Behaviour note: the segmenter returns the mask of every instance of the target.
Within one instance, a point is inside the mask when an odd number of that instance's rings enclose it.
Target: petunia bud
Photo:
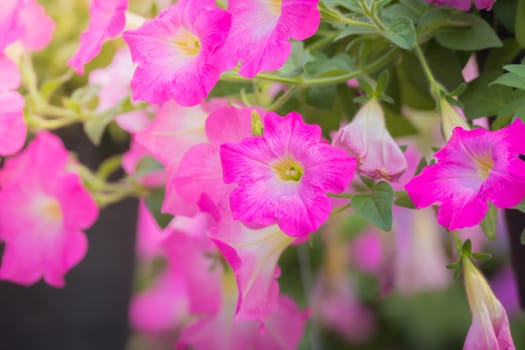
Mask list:
[[[358,162],[358,171],[367,176],[374,178],[384,178],[390,181],[396,181],[407,168],[407,162],[403,153],[386,128],[384,114],[377,98],[372,98],[358,111],[352,122],[340,129],[336,134],[333,140],[333,145],[342,148],[350,155],[357,158]]]
[[[464,344],[464,350],[514,350],[515,346],[510,331],[508,318],[505,310],[500,302],[493,293],[484,277],[467,256],[463,260],[463,264],[465,279],[465,286],[470,308],[472,313],[473,320]]]
[[[452,135],[454,128],[458,126],[468,131],[470,128],[464,120],[454,108],[445,99],[441,99],[440,103],[442,122],[442,126],[444,135],[446,140],[449,140]]]

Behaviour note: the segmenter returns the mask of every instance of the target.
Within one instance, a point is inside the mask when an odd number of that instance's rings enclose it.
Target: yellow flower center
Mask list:
[[[300,180],[304,172],[304,170],[298,162],[291,158],[288,157],[281,160],[272,166],[275,173],[281,180],[288,181],[296,181],[296,182]]]
[[[484,180],[486,180],[494,166],[494,161],[490,155],[486,155],[488,156],[480,157],[475,157],[474,160],[477,170],[478,175]]]
[[[56,200],[53,199],[49,199],[42,208],[43,213],[49,218],[52,220],[60,220],[62,217],[62,211],[59,204]]]
[[[266,3],[272,13],[276,15],[280,15],[281,13],[282,4],[282,0],[266,0]]]
[[[184,54],[188,56],[194,56],[200,53],[201,44],[199,38],[193,34],[188,31],[183,29],[179,33],[173,40],[173,42],[180,51]]]

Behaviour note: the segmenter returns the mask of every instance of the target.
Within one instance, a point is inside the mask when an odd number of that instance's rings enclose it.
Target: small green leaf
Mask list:
[[[442,28],[435,36],[436,40],[442,45],[448,48],[456,50],[474,51],[488,48],[501,47],[502,43],[492,27],[484,20],[478,16],[467,13],[458,13],[453,17],[456,19],[468,23],[469,27],[450,27]]]
[[[525,90],[525,79],[513,73],[505,73],[492,82],[492,84],[494,84],[506,86],[523,90]]]
[[[416,33],[415,29],[414,24],[409,18],[405,17],[398,17],[391,21],[388,25],[387,31],[384,34],[386,37],[388,39],[396,45],[404,49],[409,50],[413,48],[416,42]]]
[[[515,35],[517,40],[523,48],[524,46],[525,48],[525,0],[518,0],[518,3],[516,11],[515,30]]]
[[[523,229],[520,236],[520,241],[522,245],[525,245],[525,229]]]
[[[497,216],[497,208],[492,204],[490,204],[489,207],[488,211],[484,218],[481,222],[480,225],[486,237],[491,240],[494,240],[496,236]]]
[[[149,195],[145,199],[146,205],[154,217],[157,223],[161,228],[165,228],[169,223],[172,220],[173,216],[166,214],[161,212],[162,205],[165,193],[164,189],[155,189],[151,191]]]
[[[471,256],[478,260],[488,260],[492,258],[492,255],[488,253],[472,253]]]
[[[382,181],[376,185],[374,191],[370,194],[359,194],[352,197],[352,206],[357,214],[358,214],[374,225],[385,231],[390,231],[392,226],[392,209],[394,194],[392,187],[387,183]]]
[[[394,194],[396,194],[395,205],[406,208],[415,209],[415,205],[414,204],[408,195],[406,191],[402,190],[404,191],[398,191]]]
[[[466,239],[468,240],[464,241],[461,249],[462,254],[460,255],[465,256],[470,256],[472,253],[472,243],[470,239]]]
[[[467,90],[459,98],[465,107],[464,112],[469,119],[473,119],[484,116],[496,115],[514,99],[515,95],[511,87],[496,85],[489,85],[501,74],[498,72],[487,72],[482,74],[468,85]]]
[[[94,116],[84,123],[83,127],[86,134],[90,140],[94,145],[99,145],[103,134],[105,130],[109,123],[113,121],[113,120],[116,115],[113,111],[109,111],[104,113]]]
[[[67,81],[74,75],[74,71],[72,69],[68,69],[67,72],[57,77],[52,78],[48,80],[44,81],[40,88],[40,94],[46,101],[55,92],[57,88],[58,88]]]

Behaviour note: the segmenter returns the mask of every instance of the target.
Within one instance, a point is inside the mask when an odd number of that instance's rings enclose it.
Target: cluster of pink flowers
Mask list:
[[[437,161],[413,177],[420,155],[411,158],[410,149],[403,152],[387,129],[379,98],[373,97],[363,105],[354,118],[333,134],[331,143],[323,137],[320,126],[306,123],[297,111],[283,115],[224,99],[206,99],[224,71],[234,69],[248,79],[263,71],[280,69],[291,54],[290,39],[305,40],[317,32],[320,20],[317,0],[229,0],[226,10],[216,5],[214,0],[180,0],[134,29],[125,30],[127,0],[91,1],[90,24],[80,37],[80,47],[67,63],[82,75],[86,64],[98,55],[104,42],[121,34],[128,47],[117,52],[110,67],[90,72],[89,83],[101,87],[97,112],[102,114],[132,95],[133,100],[151,103],[147,111],[133,111],[115,117],[120,127],[131,134],[131,147],[121,163],[125,171],[133,175],[142,159],[154,157],[163,167],[136,179],[147,188],[166,186],[162,211],[175,216],[165,229],[159,228],[143,201],[140,208],[138,253],[147,263],[160,256],[168,262],[151,287],[134,298],[130,313],[134,327],[147,333],[177,332],[177,348],[211,349],[292,349],[298,347],[308,314],[289,297],[281,294],[279,258],[289,246],[302,244],[326,222],[339,204],[334,195],[351,192],[350,186],[355,174],[391,182],[397,191],[405,189],[417,209],[438,205],[437,222],[450,230],[479,225],[491,206],[510,209],[525,199],[525,124],[519,119],[499,130],[467,129],[465,123],[453,129],[445,146],[434,155]],[[0,12],[0,156],[12,155],[0,169],[0,239],[6,246],[0,269],[0,278],[29,286],[42,278],[51,286],[63,287],[65,274],[84,258],[88,244],[84,233],[98,217],[98,207],[73,169],[75,164],[57,136],[40,131],[23,151],[27,130],[23,117],[24,99],[17,90],[21,84],[20,71],[5,51],[17,41],[27,51],[41,50],[49,43],[55,26],[35,0],[8,0]],[[450,281],[447,274],[427,274],[445,263],[442,251],[434,248],[439,242],[439,226],[431,226],[427,236],[417,235],[421,222],[429,221],[434,213],[395,208],[397,256],[386,259],[375,233],[361,237],[360,245],[373,253],[356,263],[363,269],[381,271],[400,292],[446,287]],[[348,260],[336,243],[329,249],[342,260],[330,265],[333,269],[320,275],[313,291],[313,314],[342,332],[370,335],[375,322],[369,310],[358,302],[345,271]],[[474,318],[464,349],[513,347],[505,311],[472,263],[465,261],[467,291]],[[471,1],[429,1],[468,11]],[[475,1],[477,9],[490,9],[494,1]],[[42,24],[37,32],[31,26],[34,21]],[[358,320],[347,315],[352,311],[362,317]]]
[[[26,149],[15,157],[8,159],[0,171],[0,238],[6,245],[0,269],[0,278],[25,285],[35,284],[41,277],[50,285],[57,287],[64,287],[64,274],[83,259],[87,250],[87,241],[83,231],[94,223],[98,215],[98,207],[82,184],[79,175],[67,169],[71,164],[70,156],[59,138],[50,133],[42,132],[35,137]]]
[[[56,25],[35,0],[5,0],[0,11],[0,156],[13,154],[19,151],[23,146],[26,138],[27,128],[23,115],[23,111],[25,103],[23,97],[15,90],[20,86],[21,77],[17,66],[7,54],[8,49],[16,45],[22,45],[22,51],[32,52],[42,50],[51,40]],[[40,23],[37,29],[34,23]]]

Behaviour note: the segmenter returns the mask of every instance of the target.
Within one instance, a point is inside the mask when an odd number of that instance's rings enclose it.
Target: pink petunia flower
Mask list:
[[[239,60],[241,61],[240,74],[246,77],[252,77],[261,71],[277,70],[285,63],[291,52],[290,38],[297,40],[304,40],[315,34],[320,22],[320,16],[317,6],[318,0],[229,0],[228,5],[228,11],[232,16],[231,30],[225,45],[225,49],[228,54],[225,58],[224,62],[226,69],[233,69]]]
[[[27,149],[16,157],[8,160],[0,172],[0,238],[6,244],[0,272],[0,278],[24,285],[35,284],[42,276],[49,285],[57,287],[64,287],[64,274],[84,258],[87,248],[87,240],[82,231],[93,224],[98,214],[98,207],[83,186],[80,177],[76,174],[65,170],[70,155],[64,148],[59,138],[43,131],[30,144]]]
[[[78,74],[84,74],[84,65],[91,61],[95,57],[99,54],[103,44],[107,39],[115,37],[121,33],[125,25],[125,14],[128,4],[128,0],[92,0],[89,10],[90,20],[88,27],[81,35],[80,40],[80,45],[76,53],[68,60],[68,65],[74,68]]]
[[[429,3],[432,3],[441,6],[446,6],[453,7],[465,11],[469,11],[471,7],[472,0],[425,0]],[[474,0],[475,5],[477,9],[482,10],[480,9],[490,10],[495,2],[497,0]]]
[[[234,183],[238,185],[230,194],[230,203],[234,219],[262,225],[277,223],[283,232],[292,236],[304,236],[318,229],[329,216],[332,203],[326,192],[339,193],[345,190],[351,181],[355,168],[355,160],[347,156],[343,151],[329,145],[322,140],[320,126],[305,124],[299,114],[293,112],[284,118],[274,113],[267,113],[264,119],[264,133],[262,137],[258,136],[247,138],[238,143],[226,143],[221,146],[220,152],[225,183]]]
[[[44,8],[35,0],[3,0],[0,10],[0,51],[2,51],[11,43],[19,40],[26,50],[33,51],[38,51],[46,47],[51,40],[55,28],[55,24],[51,18],[46,14]],[[38,26],[34,25],[38,22]]]
[[[252,320],[238,320],[234,318],[237,295],[234,278],[230,272],[224,272],[222,287],[218,291],[222,299],[220,311],[212,317],[203,318],[183,329],[176,345],[176,349],[186,349],[191,348],[197,350],[213,349],[220,350],[242,350],[246,349],[263,350],[288,350],[297,348],[303,334],[306,316],[291,298],[280,295],[276,302],[275,307],[262,323]]]
[[[525,124],[518,119],[505,128],[495,131],[488,131],[480,128],[473,130],[465,130],[458,127],[454,129],[452,136],[444,147],[436,153],[437,163],[424,168],[421,174],[412,179],[405,187],[410,197],[418,209],[437,203],[439,205],[438,218],[439,223],[451,230],[476,225],[483,219],[489,207],[489,201],[499,208],[511,208],[518,204],[525,196],[525,161],[520,158],[525,154],[525,143],[522,138],[525,133]]]
[[[372,98],[358,111],[352,122],[341,128],[334,137],[332,144],[337,147],[344,149],[349,155],[358,158],[358,171],[367,176],[374,178],[384,178],[390,181],[396,181],[407,168],[407,162],[405,156],[388,131],[386,127],[383,111],[377,98]]]
[[[510,331],[508,318],[505,310],[499,300],[494,295],[489,285],[479,270],[473,264],[468,257],[464,257],[463,262],[465,277],[465,286],[473,320],[464,344],[463,350],[514,350],[515,346]]]
[[[27,127],[24,120],[23,111],[25,103],[24,98],[16,90],[20,84],[21,78],[20,74],[15,64],[5,56],[0,54],[0,155],[11,155],[16,153],[23,147],[27,133]]]
[[[229,31],[231,18],[228,13],[214,5],[215,1],[209,0],[179,0],[177,4],[161,12],[159,16],[146,22],[138,29],[124,32],[123,36],[131,51],[133,61],[138,64],[131,83],[134,99],[160,104],[173,98],[177,103],[187,106],[193,106],[205,99],[218,80],[221,71],[220,64],[222,57],[222,45]]]

